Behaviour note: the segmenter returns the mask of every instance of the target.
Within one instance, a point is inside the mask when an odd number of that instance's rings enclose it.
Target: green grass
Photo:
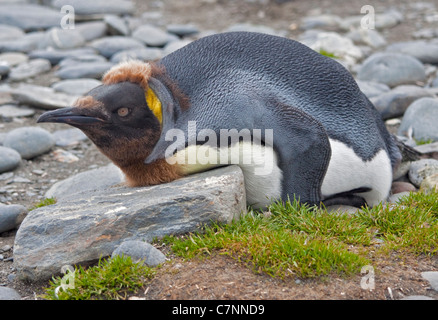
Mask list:
[[[334,54],[323,49],[320,49],[319,52],[320,54],[330,58],[336,59],[340,58]]]
[[[54,204],[58,201],[56,199],[52,197],[53,198],[46,198],[33,205],[33,207],[29,211],[34,210],[38,208]]]
[[[129,292],[134,292],[144,286],[146,280],[154,276],[156,269],[145,266],[142,262],[137,263],[133,263],[130,257],[115,256],[114,258],[105,259],[101,259],[97,265],[86,269],[80,266],[75,268],[73,273],[69,276],[75,280],[67,282],[65,277],[56,277],[49,283],[49,287],[45,289],[45,293],[42,298],[50,300],[65,300],[124,299]],[[70,288],[56,290],[63,284],[70,285]],[[69,277],[68,271],[66,276]]]
[[[301,205],[296,201],[289,201],[284,204],[274,202],[269,208],[269,216],[252,211],[239,220],[227,225],[215,225],[206,227],[202,233],[191,234],[183,238],[167,237],[163,240],[171,245],[173,250],[177,255],[189,259],[196,257],[208,257],[214,252],[230,256],[249,265],[257,272],[262,272],[273,276],[284,277],[291,275],[303,277],[316,277],[330,274],[349,275],[359,272],[360,268],[369,263],[370,251],[374,254],[385,254],[391,251],[398,250],[413,254],[434,255],[438,249],[438,194],[434,192],[429,194],[413,193],[402,199],[398,205],[378,206],[371,209],[365,208],[356,214],[338,213],[330,213],[323,209]]]

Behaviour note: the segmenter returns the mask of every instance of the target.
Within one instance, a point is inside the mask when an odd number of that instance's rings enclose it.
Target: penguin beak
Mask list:
[[[52,111],[46,112],[44,113],[38,118],[37,123],[48,122],[65,123],[74,126],[81,126],[99,123],[103,123],[104,120],[91,116],[82,114],[78,108],[72,107],[66,107],[68,108],[63,108]]]

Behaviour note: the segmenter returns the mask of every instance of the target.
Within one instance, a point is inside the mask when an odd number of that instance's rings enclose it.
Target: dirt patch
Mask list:
[[[273,278],[268,275],[253,272],[252,267],[239,262],[230,257],[217,254],[208,259],[185,261],[169,254],[170,261],[161,268],[154,279],[133,296],[148,299],[323,299],[398,299],[408,295],[426,295],[438,299],[438,294],[429,288],[428,283],[421,278],[421,271],[438,271],[438,261],[436,257],[413,256],[395,253],[388,257],[381,257],[373,261],[372,267],[375,271],[375,290],[363,290],[360,285],[363,275],[359,274],[353,277],[345,278],[334,275],[316,279],[300,279],[292,276],[284,280]],[[269,26],[275,29],[286,31],[289,37],[295,38],[302,32],[297,27],[302,17],[306,16],[310,11],[335,14],[343,17],[360,14],[360,8],[366,4],[375,5],[376,12],[383,11],[384,7],[408,8],[412,2],[408,0],[369,1],[355,0],[318,1],[314,0],[300,1],[290,1],[280,5],[274,1],[186,0],[188,1],[164,0],[160,2],[136,0],[139,16],[144,12],[161,11],[163,19],[162,24],[181,23],[193,23],[203,31],[211,30],[222,31],[234,24],[243,22]],[[14,171],[14,176],[28,178],[30,183],[13,183],[15,195],[12,202],[31,208],[55,181],[64,179],[76,173],[108,164],[109,160],[103,156],[91,142],[87,141],[65,149],[78,155],[79,161],[72,163],[62,163],[55,160],[52,152],[29,161],[23,161],[22,165]],[[4,260],[0,262],[0,284],[16,289],[24,299],[34,299],[43,292],[43,288],[47,283],[25,283],[13,279],[15,272],[12,261],[12,249],[2,253]],[[411,40],[412,33],[425,26],[423,15],[419,14],[404,21],[393,28],[383,31],[384,36],[388,42]],[[36,116],[17,122],[1,123],[0,132],[7,132],[16,127],[36,125],[36,120],[43,110],[38,110]],[[0,249],[6,245],[13,246],[15,231],[0,234]],[[51,73],[34,81],[35,83],[48,85],[56,80]],[[50,131],[68,128],[64,125],[50,124],[43,124],[42,127]],[[11,185],[7,179],[0,182],[0,188]],[[431,21],[426,27],[438,27],[438,22]],[[35,174],[34,170],[42,170],[44,174]],[[438,1],[432,1],[438,7]]]

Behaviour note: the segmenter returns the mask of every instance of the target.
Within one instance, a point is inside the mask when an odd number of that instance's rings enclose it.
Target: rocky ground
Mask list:
[[[86,170],[102,167],[110,162],[91,143],[75,130],[56,124],[36,124],[37,117],[46,110],[70,104],[74,99],[99,83],[100,75],[113,64],[127,57],[155,60],[192,40],[207,34],[229,30],[250,30],[277,34],[299,40],[316,50],[331,53],[349,69],[385,119],[392,132],[405,137],[407,143],[414,145],[414,140],[437,141],[438,102],[436,98],[438,53],[438,1],[384,1],[338,0],[334,1],[200,0],[123,1],[123,5],[111,5],[118,2],[95,1],[93,5],[75,5],[76,20],[74,29],[64,30],[58,29],[63,16],[59,11],[66,1],[40,1],[46,5],[41,9],[29,8],[24,0],[0,1],[0,289],[8,288],[23,299],[34,299],[45,283],[24,283],[17,280],[13,262],[13,248],[16,228],[32,206],[42,198],[54,183]],[[360,289],[361,274],[351,280],[333,277],[326,281],[294,279],[283,281],[264,275],[256,275],[230,258],[217,255],[208,260],[184,262],[175,257],[161,270],[145,292],[139,292],[136,296],[151,299],[399,299],[410,296],[426,296],[437,300],[436,283],[421,276],[423,272],[438,271],[438,259],[425,257],[409,257],[396,254],[384,261],[377,261],[376,289],[371,291]],[[426,177],[414,173],[426,165],[420,162],[420,167],[408,173],[409,167],[400,175],[395,192],[418,189]],[[376,14],[376,29],[363,33],[359,27],[361,10],[364,5],[372,5]],[[434,159],[428,161],[429,176],[436,176],[438,166]],[[435,144],[429,145],[428,158],[437,152]]]

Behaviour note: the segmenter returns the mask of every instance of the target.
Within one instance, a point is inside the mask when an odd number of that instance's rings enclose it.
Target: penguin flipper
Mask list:
[[[309,114],[295,107],[282,104],[278,104],[274,110],[276,119],[278,125],[274,131],[274,147],[279,156],[279,165],[283,172],[282,191],[282,198],[284,202],[288,199],[299,198],[300,202],[312,205],[320,205],[322,199],[321,190],[321,186],[330,161],[331,151],[328,135],[322,124]]]

